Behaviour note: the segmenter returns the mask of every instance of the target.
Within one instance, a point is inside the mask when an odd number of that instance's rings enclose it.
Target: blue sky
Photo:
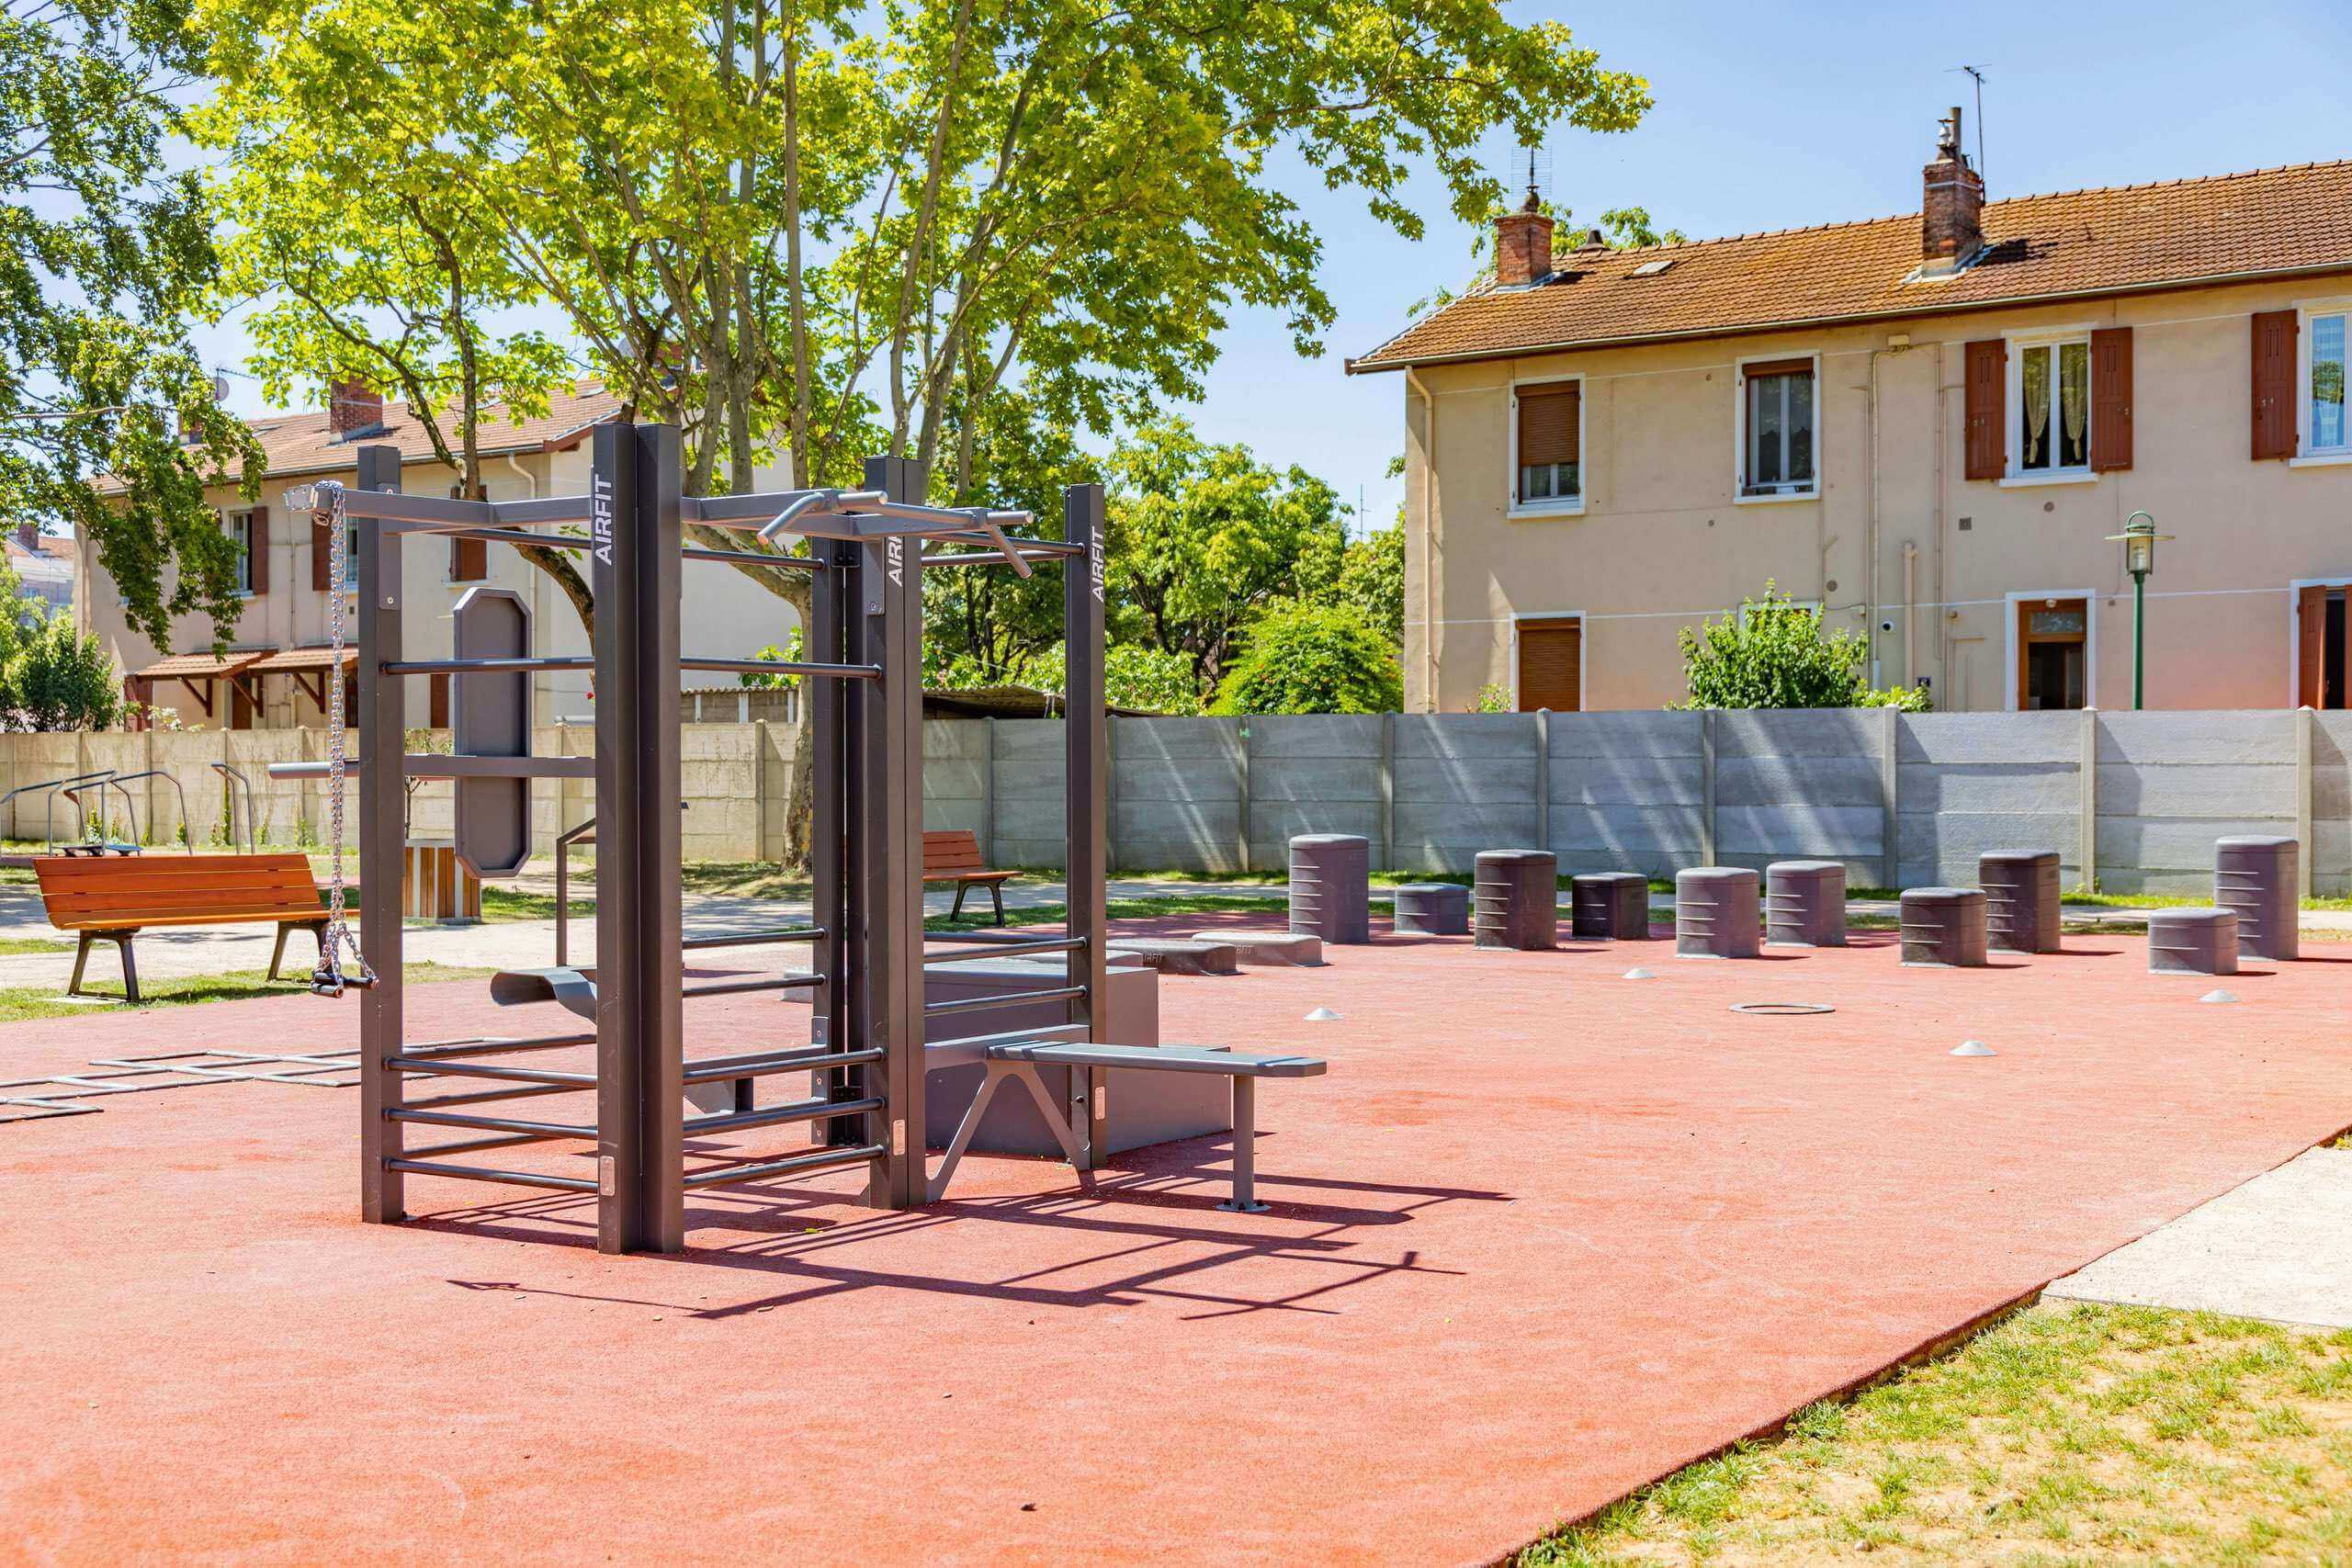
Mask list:
[[[1518,2],[1504,6],[1513,20],[1562,19],[1611,66],[1647,76],[1657,105],[1637,130],[1606,138],[1562,130],[1550,140],[1552,197],[1584,218],[1633,203],[1696,238],[1915,211],[1937,120],[1954,102],[1973,106],[1968,79],[1950,70],[1965,62],[1985,68],[1985,172],[1991,198],[2352,156],[2352,0],[2238,0],[2219,9],[2166,0],[1980,0],[1965,6],[1901,7],[1832,0],[1808,6],[1722,0],[1600,5]],[[1404,323],[1407,308],[1437,283],[1458,284],[1468,272],[1469,233],[1451,220],[1436,180],[1421,186],[1428,237],[1408,243],[1368,218],[1360,199],[1294,179],[1289,187],[1326,237],[1324,276],[1340,312],[1319,361],[1300,360],[1277,319],[1244,312],[1232,322],[1202,404],[1186,412],[1210,438],[1247,443],[1269,462],[1297,463],[1324,477],[1378,524],[1393,516],[1402,493],[1385,468],[1401,446],[1403,392],[1398,376],[1346,378],[1341,360],[1373,348]],[[206,354],[235,367],[246,348],[232,321],[203,334]],[[244,412],[260,407],[256,384],[238,378],[232,402]],[[1489,149],[1498,173],[1513,161],[1507,137]]]

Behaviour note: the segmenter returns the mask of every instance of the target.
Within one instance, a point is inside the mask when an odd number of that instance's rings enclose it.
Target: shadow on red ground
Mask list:
[[[855,1208],[846,1177],[693,1197],[691,1250],[678,1258],[599,1257],[583,1201],[412,1178],[408,1225],[356,1223],[356,1093],[249,1082],[117,1098],[98,1116],[0,1127],[0,1361],[10,1394],[0,1409],[0,1557],[27,1562],[850,1561],[1482,1562],[1916,1351],[2352,1123],[2343,959],[2333,953],[2228,980],[2241,1005],[2199,1005],[2210,982],[2147,976],[2138,939],[2072,937],[2068,953],[1969,972],[1901,968],[1886,937],[1768,964],[1676,961],[1665,942],[1481,953],[1459,939],[1394,939],[1331,951],[1328,965],[1162,982],[1163,1035],[1324,1054],[1332,1074],[1261,1092],[1261,1217],[1217,1212],[1231,1150],[1221,1137],[1138,1150],[1083,1196],[1064,1166],[975,1158],[950,1202],[903,1214]],[[293,1051],[351,1042],[356,1007],[295,996],[143,1015],[122,1011],[0,1029],[5,1077],[69,1069],[99,1055],[208,1046]],[[759,997],[690,1003],[689,1033],[703,1055],[803,1035],[805,1012]],[[412,1036],[527,1032],[556,1021],[489,1008],[479,985],[413,987]],[[1830,1002],[1832,1015],[1752,1018],[1727,1010],[1736,1001]],[[1999,1055],[1950,1057],[1970,1037]]]

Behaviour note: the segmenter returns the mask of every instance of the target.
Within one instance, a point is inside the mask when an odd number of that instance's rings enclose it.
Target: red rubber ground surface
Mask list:
[[[2138,940],[2069,938],[2070,953],[1964,973],[1901,968],[1883,937],[1846,951],[1747,963],[1675,961],[1663,942],[1522,955],[1430,940],[1333,951],[1329,967],[1165,981],[1165,1037],[1319,1051],[1332,1075],[1262,1091],[1262,1217],[1221,1213],[1222,1139],[1143,1151],[1082,1199],[1062,1167],[975,1158],[955,1200],[922,1213],[878,1215],[830,1199],[848,1179],[690,1200],[694,1250],[677,1258],[598,1257],[574,1200],[411,1179],[409,1225],[356,1223],[356,1093],[243,1083],[115,1099],[101,1116],[0,1128],[0,1556],[25,1562],[1480,1562],[1883,1367],[2352,1123],[2347,949],[2229,980],[2243,1006],[2199,1006],[2203,982],[2148,977]],[[0,1077],[69,1068],[96,1055],[217,1043],[283,1051],[348,1040],[356,1007],[296,997],[0,1029]],[[413,990],[413,1035],[537,1028],[465,984]],[[689,1004],[704,1053],[740,1048],[775,1028],[778,1003],[752,997]],[[1743,1018],[1731,1001],[1829,1000],[1830,1017]],[[1995,1045],[1991,1060],[1947,1055],[1966,1036]]]

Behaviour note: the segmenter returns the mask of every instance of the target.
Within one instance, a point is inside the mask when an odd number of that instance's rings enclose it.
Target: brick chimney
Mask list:
[[[1540,211],[1535,195],[1531,191],[1526,204],[1521,209],[1503,215],[1498,221],[1496,281],[1501,287],[1523,287],[1541,282],[1553,273],[1552,241],[1555,220]]]
[[[384,403],[381,394],[355,378],[341,378],[329,383],[328,431],[332,440],[345,440],[379,432],[384,423]]]
[[[1922,276],[1932,276],[1957,271],[1975,255],[1983,244],[1981,214],[1985,197],[1981,174],[1969,166],[1962,146],[1962,108],[1955,106],[1943,124],[1936,161],[1925,166],[1922,219]]]

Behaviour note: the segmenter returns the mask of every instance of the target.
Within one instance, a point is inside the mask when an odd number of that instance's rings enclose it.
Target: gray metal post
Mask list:
[[[404,1177],[385,1163],[401,1156],[402,1125],[387,1115],[403,1101],[401,1076],[384,1067],[385,1059],[401,1052],[403,1036],[401,886],[405,844],[404,814],[405,691],[401,678],[382,673],[381,664],[402,657],[401,535],[370,522],[359,526],[355,637],[357,649],[358,727],[350,739],[362,761],[358,809],[360,887],[359,927],[364,950],[379,983],[360,993],[360,1081],[362,1092],[363,1221],[394,1223],[404,1214]],[[370,446],[356,453],[356,489],[365,491],[398,491],[401,456],[396,446]],[[344,714],[325,715],[329,725],[344,724]]]
[[[1900,805],[1899,800],[1900,710],[1891,706],[1882,709],[1883,715],[1881,760],[1882,826],[1881,887],[1900,890]]]
[[[1089,1041],[1104,1042],[1107,986],[1107,723],[1105,714],[1105,541],[1104,491],[1099,484],[1079,484],[1065,490],[1064,537],[1087,552],[1065,560],[1065,733],[1067,936],[1080,944],[1068,953],[1068,985],[1085,987],[1085,995],[1072,1001],[1071,1021],[1087,1023]],[[1107,1070],[1071,1069],[1071,1125],[1087,1125],[1084,1149],[1090,1168],[1099,1165],[1107,1147]]]
[[[866,934],[870,955],[869,1044],[886,1051],[884,1206],[911,1208],[927,1198],[922,887],[921,881],[922,807],[921,541],[898,536],[863,545],[863,608],[867,638],[864,658],[884,669],[881,680],[864,682],[866,773],[863,786],[866,822],[865,867],[869,887]],[[922,466],[904,459],[868,458],[865,467],[865,486],[898,499],[919,500],[925,494]]]
[[[811,952],[813,967],[827,979],[812,998],[812,1043],[846,1049],[865,1040],[866,969],[864,942],[863,818],[848,803],[865,800],[862,747],[852,743],[863,722],[855,693],[832,680],[807,679],[801,690],[809,705],[813,818],[809,838],[814,922],[827,932]],[[811,540],[811,551],[827,564],[812,580],[808,659],[816,661],[865,662],[864,618],[857,611],[859,547],[844,541]],[[818,1091],[832,1100],[888,1097],[886,1067],[870,1064],[823,1073]],[[886,1114],[870,1111],[861,1122],[836,1117],[815,1123],[812,1141],[838,1145],[877,1145],[887,1141]],[[869,1174],[868,1203],[881,1204],[885,1189],[883,1168],[877,1161]]]
[[[607,424],[594,431],[591,518],[596,616],[598,887],[598,1247],[605,1252],[678,1251],[684,1247],[682,1019],[678,886],[680,791],[678,737],[680,458],[675,429]]]
[[[1264,1213],[1267,1207],[1254,1199],[1254,1079],[1238,1074],[1232,1078],[1233,1197],[1216,1207],[1224,1211],[1244,1213]]]

